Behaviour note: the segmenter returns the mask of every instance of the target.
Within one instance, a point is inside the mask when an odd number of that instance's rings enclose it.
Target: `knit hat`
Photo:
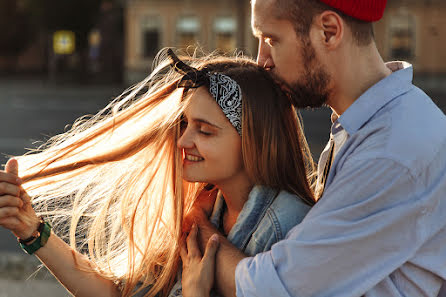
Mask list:
[[[382,17],[386,6],[387,0],[319,0],[322,2],[344,13],[345,14],[357,19],[369,22],[379,21]]]

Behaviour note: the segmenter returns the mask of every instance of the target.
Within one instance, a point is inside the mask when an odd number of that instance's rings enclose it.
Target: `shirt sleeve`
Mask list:
[[[273,245],[272,250],[241,261],[236,268],[236,286],[237,296],[255,296],[346,297],[361,296],[403,264],[413,256],[432,231],[419,227],[436,225],[424,215],[429,212],[429,207],[435,207],[435,202],[422,199],[420,181],[412,176],[407,168],[394,161],[387,159],[369,159],[363,160],[352,158],[347,160],[326,189],[324,195],[300,224],[292,229],[285,240]]]

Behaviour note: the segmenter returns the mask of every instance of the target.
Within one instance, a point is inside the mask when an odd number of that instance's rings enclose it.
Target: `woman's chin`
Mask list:
[[[196,182],[208,183],[208,181],[203,179],[201,179],[197,177],[187,175],[183,175],[183,180],[184,180],[191,183]]]

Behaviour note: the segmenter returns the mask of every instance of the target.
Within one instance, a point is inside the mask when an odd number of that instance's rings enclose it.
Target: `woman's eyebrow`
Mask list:
[[[192,121],[202,123],[215,127],[219,129],[223,129],[217,125],[214,124],[204,119],[197,118],[193,118]]]

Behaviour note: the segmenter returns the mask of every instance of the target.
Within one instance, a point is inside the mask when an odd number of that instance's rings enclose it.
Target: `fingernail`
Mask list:
[[[21,184],[22,182],[21,178],[17,177],[16,180],[17,183]]]
[[[218,234],[213,234],[210,239],[211,241],[218,242],[219,238]]]

